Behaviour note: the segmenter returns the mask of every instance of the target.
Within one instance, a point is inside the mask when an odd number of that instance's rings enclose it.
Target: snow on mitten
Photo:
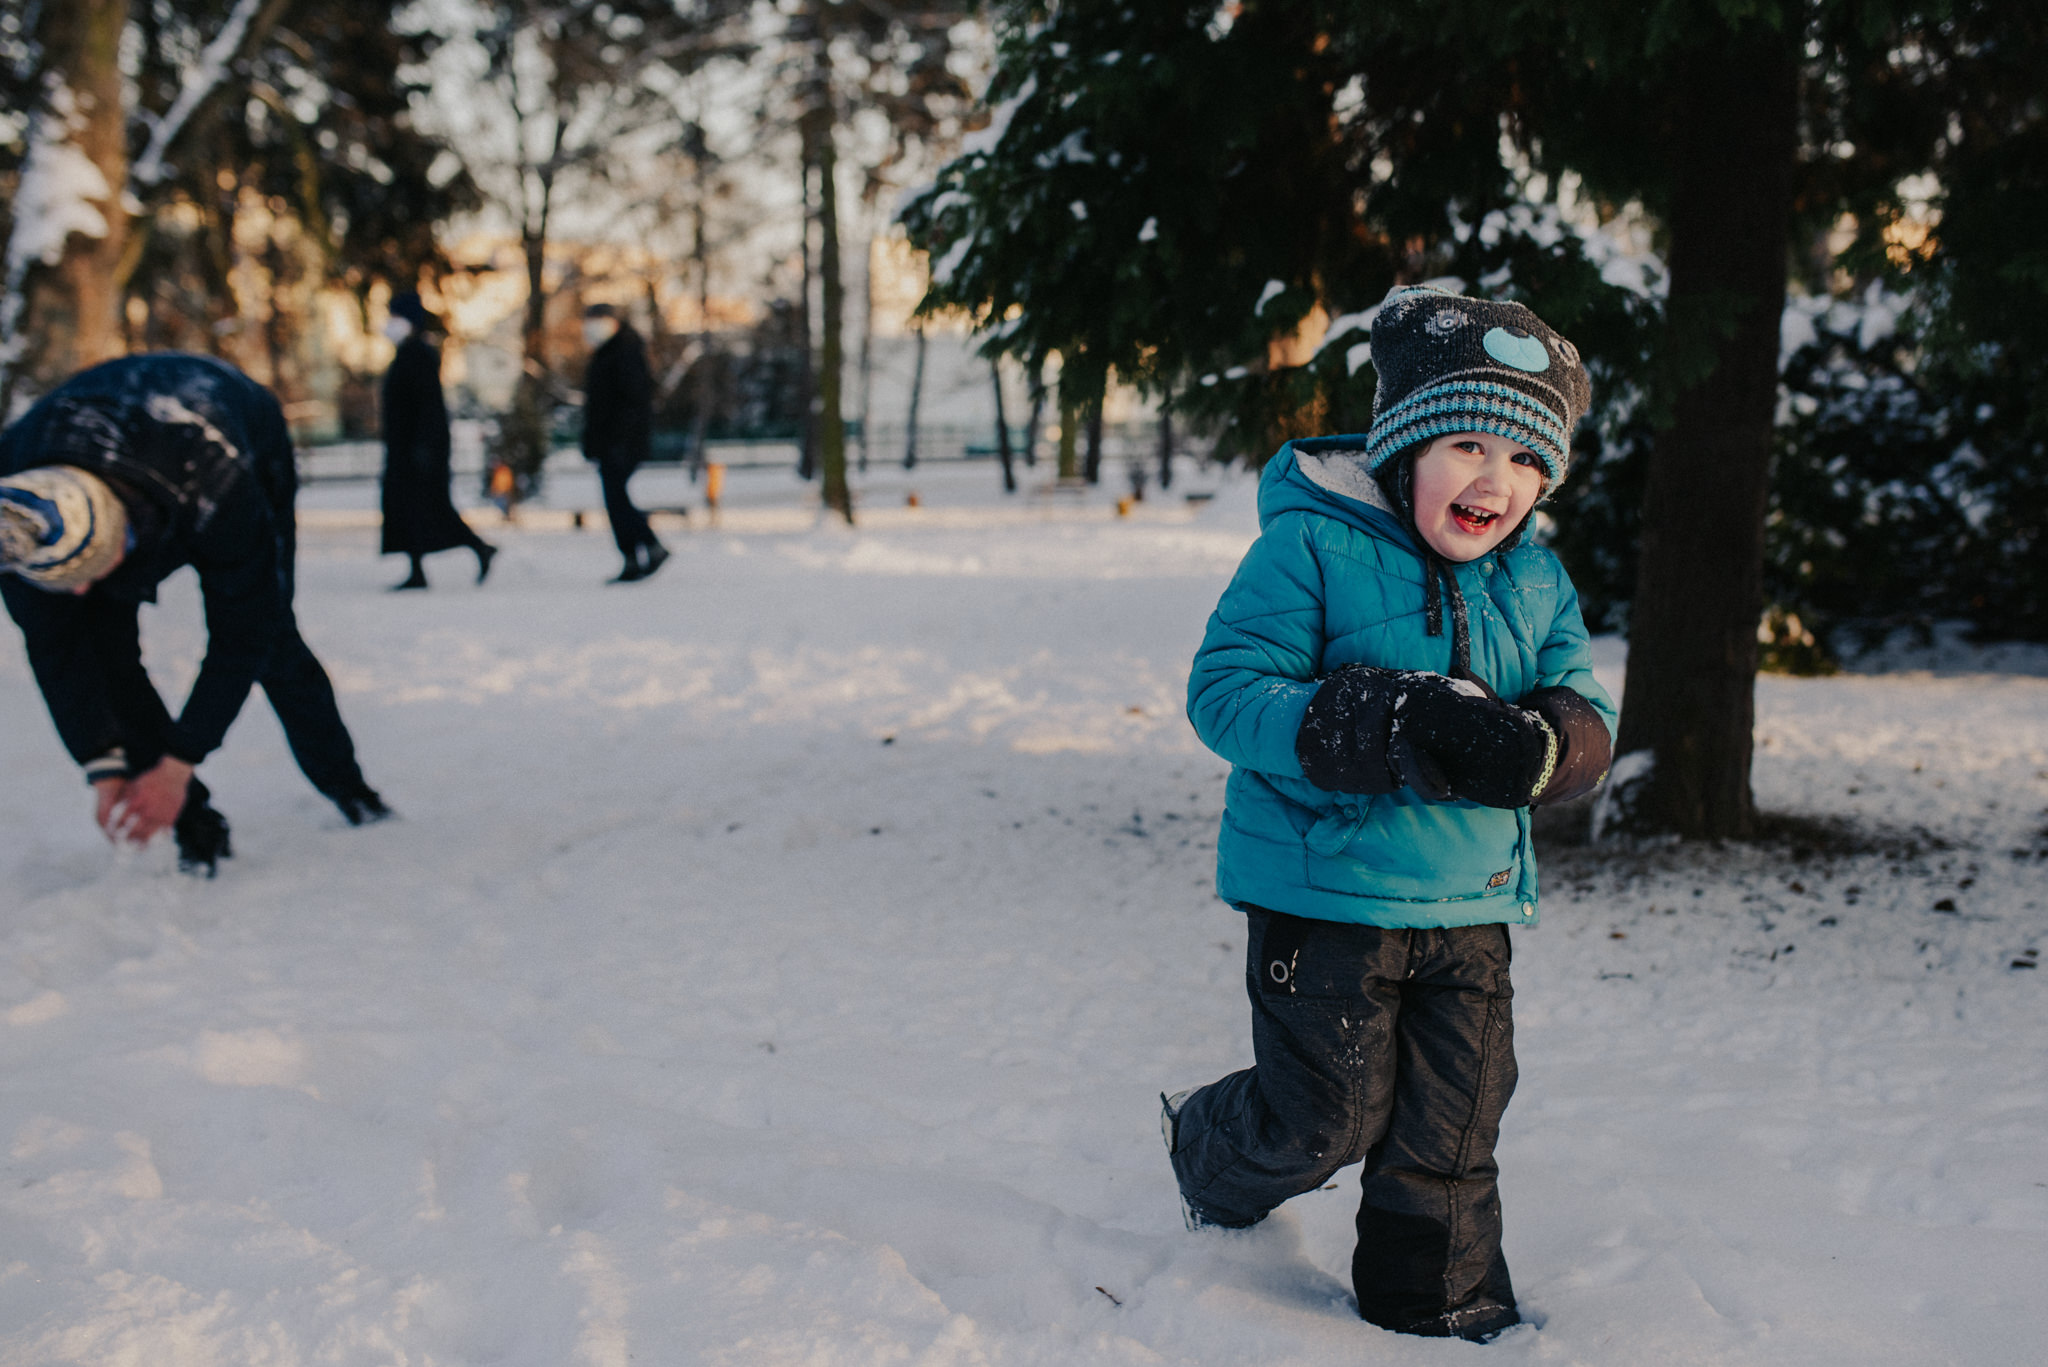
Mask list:
[[[1296,736],[1295,750],[1307,781],[1324,790],[1370,795],[1389,793],[1401,786],[1401,778],[1390,762],[1388,747],[1399,673],[1384,669],[1353,664],[1327,675],[1308,706]]]
[[[1408,691],[1397,710],[1398,731],[1440,771],[1450,796],[1491,808],[1527,807],[1551,779],[1557,756],[1556,734],[1541,715],[1503,701],[1477,680],[1444,680],[1444,687],[1417,687]]]

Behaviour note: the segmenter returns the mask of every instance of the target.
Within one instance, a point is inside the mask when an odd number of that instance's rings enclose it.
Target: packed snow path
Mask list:
[[[88,793],[61,755],[10,630],[0,679],[0,1364],[1134,1364],[1579,1363],[2014,1364],[2040,1361],[2039,1295],[2048,1249],[2048,975],[2028,967],[2048,951],[2048,680],[2023,671],[1763,681],[1757,780],[1764,806],[1814,823],[1765,848],[1550,854],[1541,928],[1516,934],[1520,1084],[1501,1145],[1508,1250],[1529,1324],[1488,1347],[1399,1339],[1356,1320],[1348,1287],[1353,1172],[1245,1234],[1183,1232],[1156,1127],[1156,1096],[1247,1062],[1241,920],[1209,891],[1223,766],[1199,747],[1180,713],[1187,658],[1249,534],[1237,515],[956,496],[916,512],[879,506],[857,534],[762,506],[669,538],[677,558],[648,586],[602,588],[615,562],[603,532],[515,531],[482,590],[459,555],[436,558],[432,593],[397,596],[347,492],[312,491],[299,580],[305,633],[332,669],[370,774],[404,819],[351,831],[301,781],[260,698],[207,769],[238,849],[212,884],[175,875],[168,848],[116,857],[90,825]],[[181,690],[199,650],[196,596],[186,582],[144,620],[153,667]]]

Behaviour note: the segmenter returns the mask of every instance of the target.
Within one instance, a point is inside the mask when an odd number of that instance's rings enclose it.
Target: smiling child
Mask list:
[[[1528,809],[1587,794],[1606,772],[1616,708],[1594,679],[1576,594],[1557,557],[1524,539],[1533,506],[1567,476],[1570,432],[1589,404],[1589,381],[1575,349],[1524,306],[1405,287],[1389,294],[1372,327],[1376,419],[1367,434],[1289,442],[1265,468],[1259,491],[1261,531],[1215,610],[1190,677],[1188,715],[1205,744],[1232,764],[1218,849],[1218,893],[1248,916],[1247,986],[1252,1005],[1255,1066],[1163,1101],[1162,1122],[1190,1228],[1251,1226],[1289,1197],[1321,1187],[1343,1165],[1365,1161],[1352,1274],[1361,1316],[1384,1328],[1419,1335],[1488,1339],[1520,1319],[1503,1255],[1494,1143],[1515,1080],[1507,926],[1535,924],[1537,887]]]

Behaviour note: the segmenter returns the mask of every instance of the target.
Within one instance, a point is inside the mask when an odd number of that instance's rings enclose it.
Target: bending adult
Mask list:
[[[627,486],[632,475],[651,453],[653,383],[644,342],[610,304],[595,304],[586,310],[584,325],[586,341],[594,349],[586,371],[583,449],[586,458],[598,467],[609,524],[625,565],[611,583],[635,582],[653,575],[670,555],[653,533],[645,515],[632,503]]]
[[[384,378],[380,407],[385,456],[381,493],[383,554],[404,554],[410,559],[410,574],[394,590],[426,589],[425,555],[466,546],[476,555],[478,584],[487,578],[497,548],[482,539],[456,511],[450,495],[451,431],[440,378],[440,353],[428,337],[437,324],[416,293],[404,292],[392,299],[386,333],[397,345],[395,357]]]
[[[196,355],[157,353],[112,360],[72,377],[0,434],[0,597],[22,633],[32,669],[60,738],[95,790],[96,819],[111,839],[143,844],[165,828],[174,830],[182,868],[212,875],[217,859],[230,853],[227,829],[194,769],[220,745],[254,685],[261,684],[302,772],[353,826],[384,818],[390,810],[364,780],[328,676],[299,633],[293,610],[297,468],[279,402],[263,387],[224,362]],[[174,718],[145,671],[140,648],[139,609],[168,575],[189,564],[197,570],[207,626],[206,652],[182,709]]]

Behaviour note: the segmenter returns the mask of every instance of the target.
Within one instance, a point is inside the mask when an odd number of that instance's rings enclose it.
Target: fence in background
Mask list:
[[[376,479],[382,471],[383,449],[378,441],[352,441],[300,447],[298,463],[302,483],[325,483]],[[995,434],[990,426],[919,425],[915,453],[918,464],[996,461]],[[795,439],[779,438],[715,439],[705,442],[705,460],[732,469],[794,468],[800,455]],[[1157,428],[1150,422],[1106,426],[1103,436],[1103,479],[1121,481],[1130,462],[1157,462]],[[455,422],[450,464],[454,475],[481,479],[487,463],[483,424],[470,420]],[[909,444],[907,427],[902,424],[875,424],[866,435],[865,454],[869,468],[902,468]],[[690,458],[687,432],[657,432],[653,464],[683,464]],[[544,469],[578,468],[583,461],[578,449],[560,446],[552,452]],[[1177,456],[1203,458],[1210,447],[1208,442],[1176,437]],[[857,429],[849,432],[847,447],[849,468],[859,469],[865,447]],[[1057,459],[1056,444],[1041,433],[1036,466],[1044,469]],[[1023,466],[1024,436],[1021,428],[1012,430],[1013,459]]]

